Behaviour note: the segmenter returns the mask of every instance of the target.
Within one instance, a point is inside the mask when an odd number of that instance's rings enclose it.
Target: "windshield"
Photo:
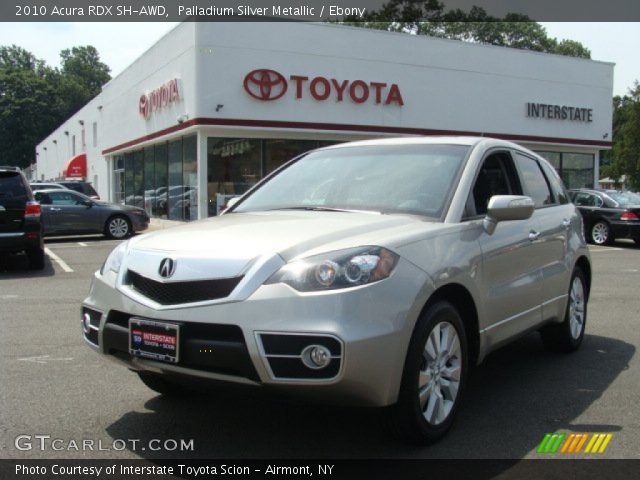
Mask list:
[[[617,203],[622,206],[633,205],[640,205],[640,195],[632,192],[611,192],[607,194]]]
[[[423,215],[436,218],[440,218],[454,180],[470,147],[457,145],[404,145],[349,147],[324,150],[313,152],[283,169],[235,207],[234,212],[260,211],[282,209],[329,209],[373,211],[383,213],[403,213]]]

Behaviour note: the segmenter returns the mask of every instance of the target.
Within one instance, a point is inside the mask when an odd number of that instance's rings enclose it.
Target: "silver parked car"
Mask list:
[[[84,338],[90,347],[136,371],[147,386],[166,395],[185,393],[184,385],[213,380],[272,388],[321,400],[368,406],[387,406],[398,433],[413,442],[431,442],[443,436],[453,422],[470,368],[496,348],[529,331],[539,330],[546,348],[569,353],[580,346],[584,334],[591,277],[590,257],[582,233],[582,221],[554,169],[543,158],[513,143],[485,138],[407,138],[357,142],[315,150],[290,162],[255,186],[219,217],[137,237],[117,247],[96,274],[82,308]]]
[[[145,210],[137,207],[109,203],[92,199],[85,195],[68,189],[46,189],[34,192],[35,199],[42,205],[42,217],[44,236],[59,235],[101,233],[111,238],[122,239],[134,233],[145,230],[149,224],[149,217]]]

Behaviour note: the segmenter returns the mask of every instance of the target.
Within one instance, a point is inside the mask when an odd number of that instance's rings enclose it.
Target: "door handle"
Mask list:
[[[563,227],[569,227],[571,224],[571,220],[569,219],[563,219],[562,223]]]
[[[52,207],[51,206],[50,211],[61,211],[61,208]]]
[[[528,237],[530,241],[534,241],[538,240],[540,236],[540,232],[534,231],[536,230],[531,230],[528,236]]]

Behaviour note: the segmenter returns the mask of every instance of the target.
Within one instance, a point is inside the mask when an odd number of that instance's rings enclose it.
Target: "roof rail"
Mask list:
[[[10,166],[0,165],[0,170],[7,170],[19,172],[22,170],[19,167],[15,166]]]

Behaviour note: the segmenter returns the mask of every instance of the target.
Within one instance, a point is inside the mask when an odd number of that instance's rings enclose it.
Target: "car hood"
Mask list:
[[[379,245],[389,247],[392,239],[397,240],[418,229],[423,232],[444,225],[440,223],[431,223],[420,217],[400,215],[382,215],[373,213],[312,211],[271,211],[273,212],[234,213],[136,237],[131,242],[128,262],[132,270],[156,279],[159,263],[166,257],[178,259],[179,266],[171,280],[180,280],[215,277],[219,278],[236,276],[246,270],[255,261],[261,258],[279,256],[284,262],[294,258],[338,249],[364,245]]]

